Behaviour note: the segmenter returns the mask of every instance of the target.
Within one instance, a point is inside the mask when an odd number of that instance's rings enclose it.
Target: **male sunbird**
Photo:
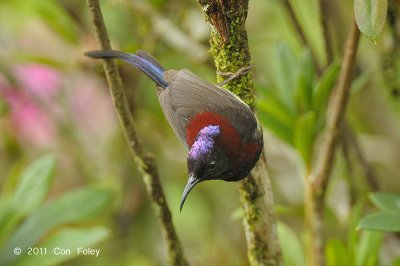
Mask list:
[[[187,69],[175,70],[165,70],[157,60],[145,51],[139,50],[135,55],[113,50],[88,51],[84,54],[93,58],[111,58],[120,59],[132,65],[140,70],[156,83],[158,96],[163,113],[179,139],[189,150],[187,161],[189,179],[182,196],[180,206],[181,211],[189,192],[199,183],[206,180],[239,181],[246,177],[250,172],[259,158],[263,147],[263,139],[260,125],[249,106],[234,94],[227,90],[204,80],[200,78]]]

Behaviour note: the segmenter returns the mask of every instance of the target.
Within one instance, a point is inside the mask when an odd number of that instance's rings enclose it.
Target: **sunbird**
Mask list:
[[[177,136],[188,149],[187,164],[189,179],[184,189],[180,204],[181,211],[189,193],[198,183],[208,180],[240,181],[248,175],[255,165],[259,158],[263,148],[263,136],[261,127],[250,107],[233,93],[219,86],[209,83],[186,69],[176,70],[165,70],[159,62],[147,52],[140,50],[133,54],[114,50],[88,51],[84,54],[92,58],[101,59],[107,58],[120,59],[136,67],[156,83],[158,97],[163,113]]]

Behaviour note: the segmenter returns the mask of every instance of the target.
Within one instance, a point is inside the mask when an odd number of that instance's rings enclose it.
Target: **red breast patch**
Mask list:
[[[239,152],[240,144],[240,139],[238,134],[236,130],[226,118],[218,114],[213,112],[207,111],[208,112],[203,112],[196,115],[192,118],[187,126],[186,131],[186,141],[189,147],[192,146],[199,131],[203,128],[211,125],[215,126],[219,126],[221,131],[220,138],[217,140],[227,153],[232,156],[237,154]]]

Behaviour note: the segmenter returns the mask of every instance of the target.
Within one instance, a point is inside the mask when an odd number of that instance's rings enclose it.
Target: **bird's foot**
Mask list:
[[[221,82],[216,84],[216,85],[220,87],[233,80],[242,76],[243,75],[247,74],[251,69],[253,67],[250,65],[243,67],[233,73],[234,72],[223,72],[217,71],[217,74],[221,76],[228,77],[228,78]]]

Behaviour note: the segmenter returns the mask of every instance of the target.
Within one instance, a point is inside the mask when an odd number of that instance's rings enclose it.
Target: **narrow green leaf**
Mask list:
[[[293,115],[290,113],[288,111],[283,104],[276,99],[270,98],[258,102],[257,108],[258,107],[260,111],[265,112],[266,112],[281,122],[285,127],[290,128],[294,126],[295,119]]]
[[[284,265],[289,266],[303,266],[307,264],[305,264],[304,251],[300,242],[297,236],[293,230],[284,223],[278,222],[277,227],[279,239],[282,244],[282,253],[283,257]]]
[[[326,248],[325,247],[326,260],[327,266],[335,266],[352,265],[353,263],[351,260],[350,262],[345,245],[338,239],[331,239],[327,241]]]
[[[279,43],[277,47],[277,54],[279,63],[277,69],[277,84],[278,94],[280,99],[290,111],[295,111],[294,96],[294,92],[298,75],[299,69],[298,64],[298,60],[293,51],[287,43]]]
[[[300,112],[305,112],[311,109],[311,105],[313,90],[313,86],[315,75],[315,70],[312,59],[311,54],[308,49],[302,56],[301,62],[301,66],[296,88],[295,95],[296,102],[297,108]]]
[[[292,137],[295,120],[294,115],[275,95],[267,90],[264,91],[265,99],[260,100],[257,105],[259,112],[259,116],[262,123],[278,137],[284,141],[290,144],[292,143]]]
[[[94,255],[97,259],[102,255],[102,250],[94,246],[109,236],[109,230],[104,227],[99,226],[86,229],[61,229],[40,245],[42,247],[46,248],[46,255],[29,256],[25,255],[16,265],[20,266],[41,265],[45,266],[58,265],[82,254],[82,248],[91,248],[99,251],[98,255]]]
[[[258,107],[260,111],[258,115],[262,124],[266,127],[274,134],[279,138],[285,142],[289,144],[292,144],[293,137],[292,136],[293,132],[291,127],[290,127],[285,124],[278,117],[280,116],[275,113],[271,109],[270,105],[266,104],[259,104]]]
[[[373,230],[389,232],[400,232],[400,212],[394,213],[382,212],[378,212],[376,213],[370,214],[362,218],[357,227],[359,229]]]
[[[36,54],[30,53],[27,51],[17,50],[19,51],[15,51],[12,55],[13,60],[14,59],[19,63],[36,63],[58,69],[64,70],[66,64],[65,62],[58,59],[51,58],[44,56]]]
[[[354,9],[356,22],[360,31],[368,38],[375,43],[377,38],[382,31],[386,19],[387,9],[387,0],[354,0]]]
[[[374,203],[374,205],[378,207],[380,210],[389,212],[393,211],[394,212],[400,212],[400,194],[396,194],[384,192],[377,192],[375,193],[371,193],[369,196],[370,200]]]
[[[23,172],[12,199],[12,203],[17,206],[18,206],[21,213],[27,214],[39,207],[44,200],[48,193],[50,189],[53,175],[54,171],[55,161],[54,157],[50,155],[46,155],[35,162],[28,168]]]
[[[354,262],[356,256],[355,251],[356,253],[355,247],[356,247],[359,234],[359,231],[357,230],[357,226],[361,218],[362,212],[364,208],[366,199],[362,197],[356,201],[355,205],[352,207],[348,223],[347,238],[347,242],[349,247],[350,247],[348,250],[349,254],[349,258],[348,256],[349,261]]]
[[[14,193],[10,199],[6,201],[6,202],[0,210],[0,243],[4,242],[4,240],[10,233],[24,216],[36,210],[43,202],[49,192],[53,178],[53,176],[55,161],[54,157],[50,155],[47,155],[42,157],[29,166],[21,175],[18,182]]]
[[[340,66],[337,62],[333,62],[325,71],[321,77],[317,85],[313,95],[312,104],[313,109],[317,115],[321,115],[322,111],[327,105],[331,92],[335,84],[340,70]]]
[[[84,220],[93,218],[100,214],[106,207],[110,205],[113,195],[109,190],[97,188],[88,188],[84,189],[80,189],[62,196],[46,206],[41,208],[20,225],[0,251],[0,265],[5,264],[10,264],[18,258],[11,251],[16,247],[20,247],[24,253],[28,247],[38,242],[44,235],[57,226],[67,223],[79,222]]]
[[[1,188],[0,199],[0,201],[9,200],[11,199],[14,193],[16,187],[18,183],[21,178],[21,174],[27,167],[26,163],[27,162],[22,159],[20,159],[13,164],[9,170],[7,175]]]
[[[376,265],[379,253],[379,249],[381,242],[382,238],[382,234],[380,233],[368,231],[363,231],[358,242],[356,249],[356,257],[355,266],[372,266]]]
[[[6,200],[8,201],[2,201],[0,207],[0,247],[4,243],[6,239],[11,233],[20,220],[21,218],[18,214],[18,210],[17,206],[10,204],[10,201]]]
[[[300,154],[306,166],[310,168],[312,156],[313,146],[315,135],[315,128],[316,116],[313,111],[309,111],[298,118],[296,122],[293,138],[294,138],[293,142],[295,147]]]

